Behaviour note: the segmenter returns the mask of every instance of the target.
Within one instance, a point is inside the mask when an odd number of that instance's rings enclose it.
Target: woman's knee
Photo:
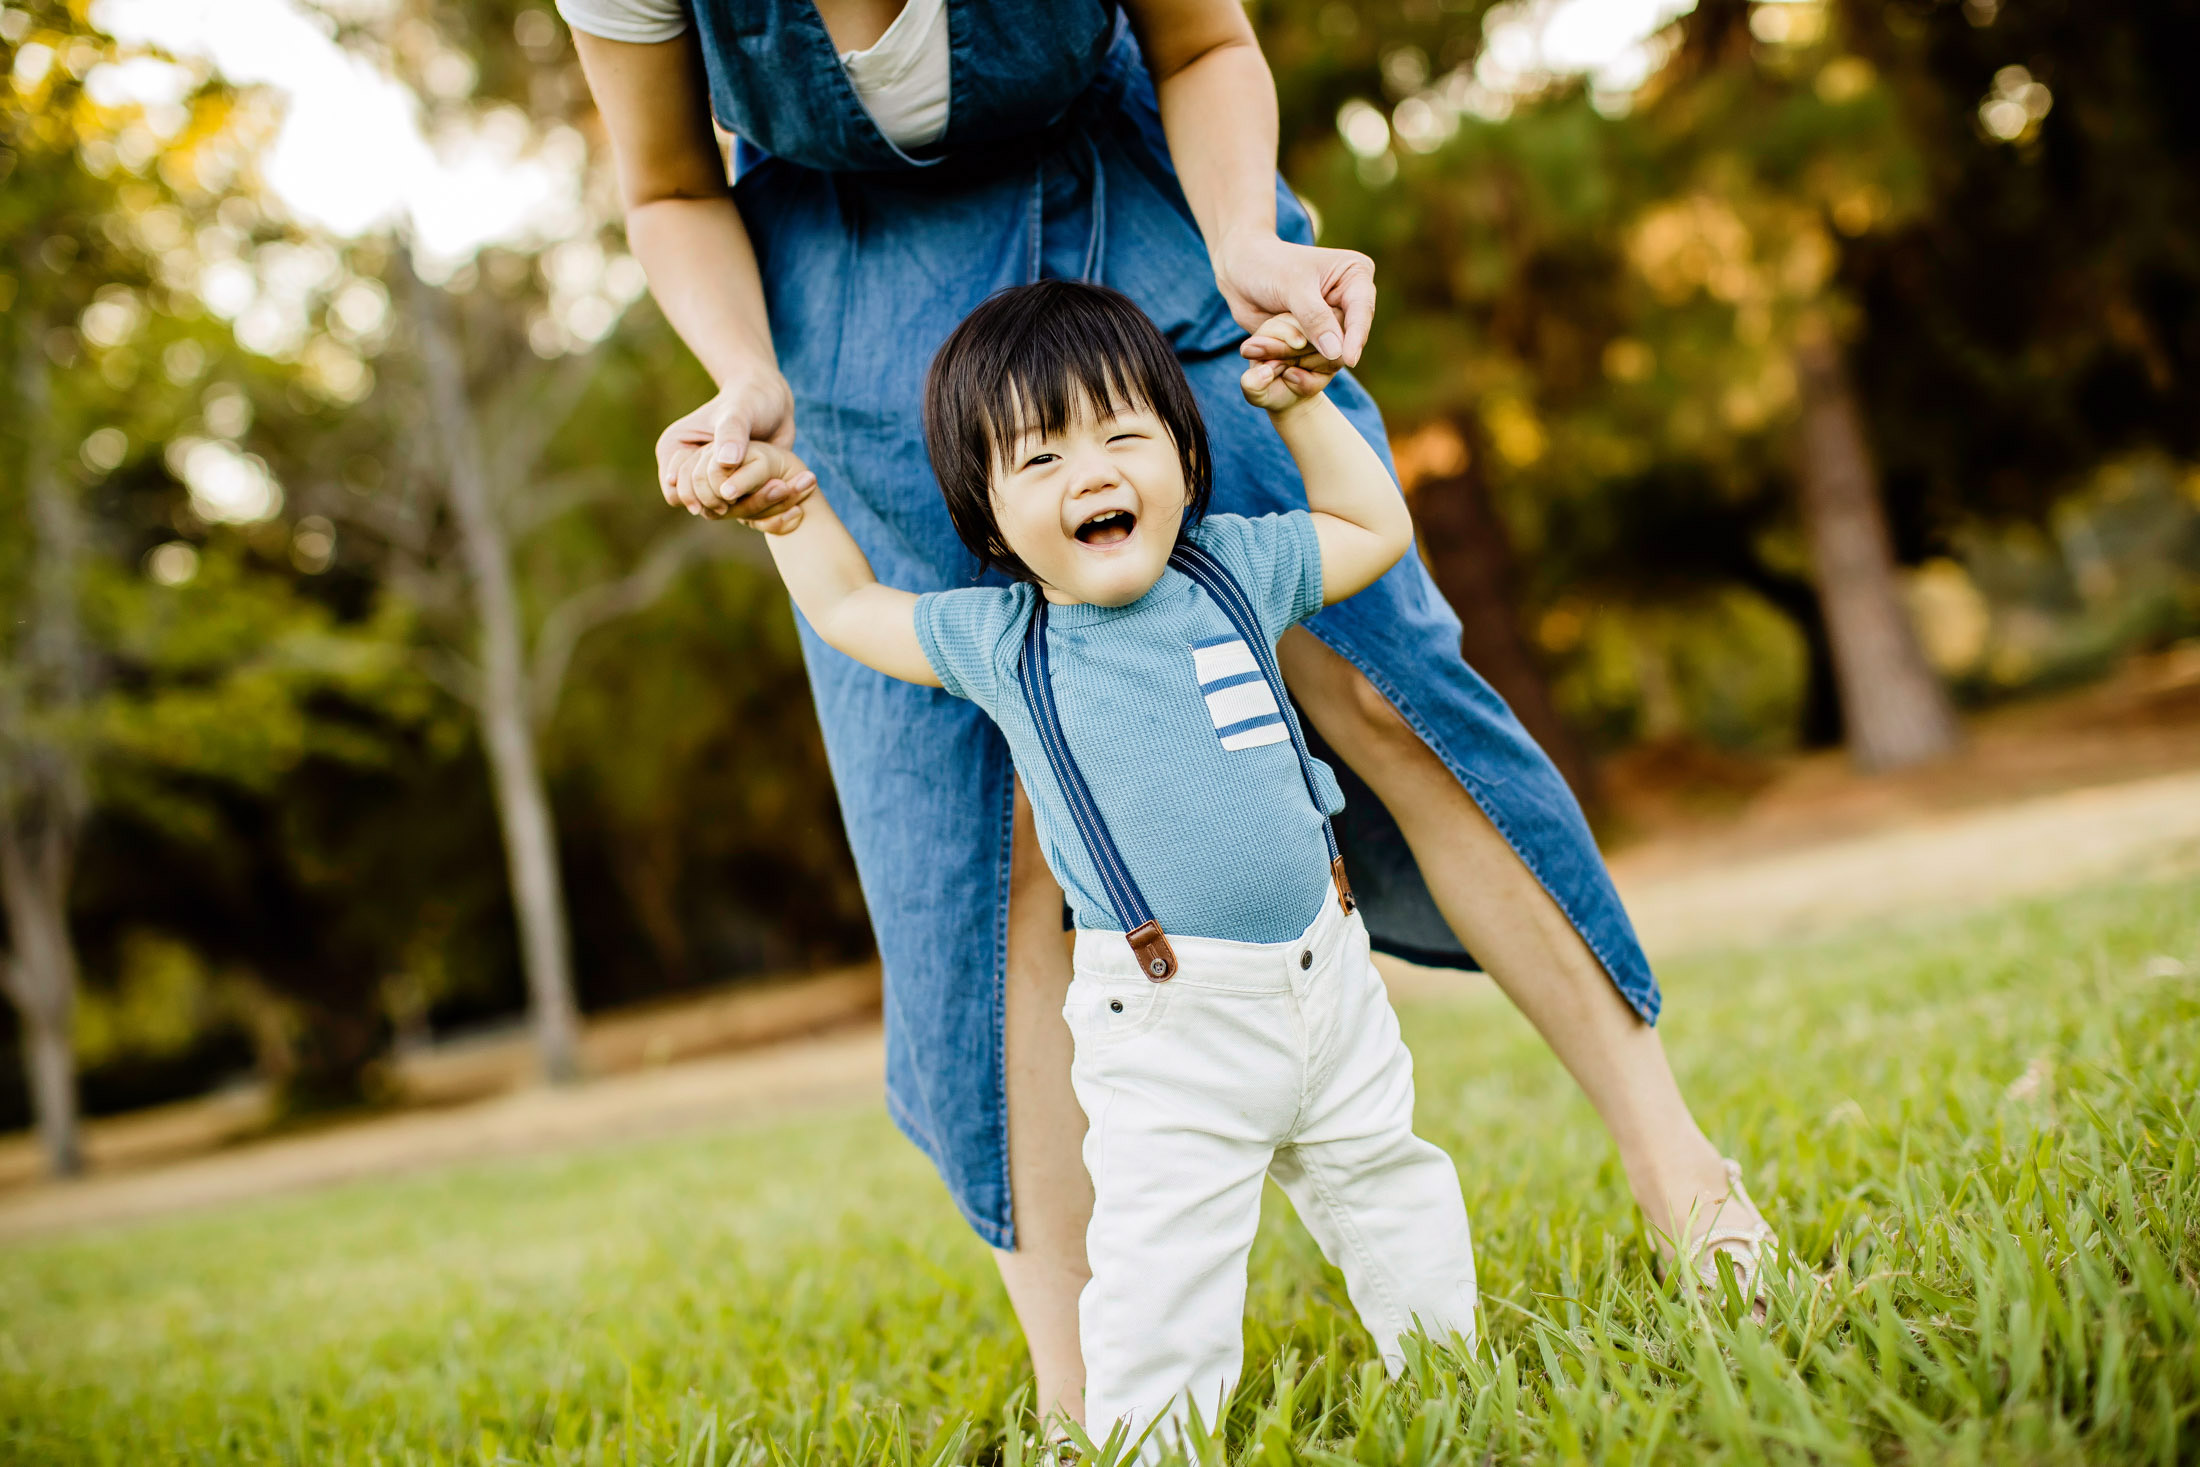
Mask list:
[[[1278,655],[1293,697],[1325,740],[1357,769],[1366,761],[1433,760],[1435,756],[1391,701],[1357,669],[1304,630],[1295,628],[1285,636]]]

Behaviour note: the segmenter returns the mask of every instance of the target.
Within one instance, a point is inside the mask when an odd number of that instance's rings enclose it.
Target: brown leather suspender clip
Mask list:
[[[1157,920],[1150,920],[1126,934],[1126,938],[1147,977],[1154,982],[1166,982],[1178,972],[1178,960]]]
[[[1342,912],[1349,915],[1357,909],[1357,902],[1345,873],[1343,857],[1341,855],[1332,860],[1331,869],[1333,880]]]

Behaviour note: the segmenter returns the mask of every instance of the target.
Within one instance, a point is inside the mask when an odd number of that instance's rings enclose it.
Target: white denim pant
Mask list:
[[[1448,1155],[1412,1132],[1412,1066],[1358,914],[1344,915],[1332,894],[1308,931],[1297,941],[1260,945],[1171,935],[1181,970],[1169,983],[1149,983],[1120,934],[1080,930],[1065,1016],[1076,1039],[1072,1081],[1089,1123],[1083,1154],[1096,1192],[1087,1248],[1092,1277],[1079,1299],[1087,1427],[1097,1442],[1123,1419],[1135,1435],[1162,1419],[1149,1444],[1165,1440],[1193,1404],[1212,1426],[1241,1373],[1247,1268],[1265,1176],[1274,1175],[1328,1259],[1344,1273],[1352,1303],[1394,1373],[1403,1362],[1398,1338],[1417,1322],[1431,1337],[1473,1337],[1477,1283],[1459,1180]]]

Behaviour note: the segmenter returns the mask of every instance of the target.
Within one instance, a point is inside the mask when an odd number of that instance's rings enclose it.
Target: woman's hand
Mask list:
[[[667,426],[656,445],[660,486],[667,503],[710,518],[733,517],[754,524],[787,508],[788,493],[771,485],[735,487],[729,482],[747,455],[751,439],[785,448],[792,443],[794,432],[792,391],[781,374],[771,370],[730,378],[712,399]]]
[[[1358,252],[1289,243],[1273,233],[1249,230],[1230,237],[1214,257],[1217,283],[1239,324],[1254,333],[1274,316],[1291,315],[1323,358],[1339,367],[1357,364],[1371,326],[1376,294],[1371,260]],[[1255,335],[1241,347],[1241,354],[1255,361],[1299,356],[1273,337]]]

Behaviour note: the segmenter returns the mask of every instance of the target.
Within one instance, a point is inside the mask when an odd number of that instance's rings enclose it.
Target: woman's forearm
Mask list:
[[[574,31],[577,53],[604,123],[618,172],[630,246],[646,270],[654,297],[677,332],[719,384],[756,370],[777,371],[756,255],[731,195],[710,123],[700,50],[692,32],[663,43],[627,43]]]
[[[1219,255],[1230,236],[1247,231],[1272,235],[1275,228],[1275,172],[1278,142],[1278,118],[1273,79],[1248,21],[1236,0],[1136,0],[1128,7],[1155,82],[1162,120],[1180,183],[1211,255]]]
[[[657,479],[666,501],[696,514],[753,518],[758,506],[722,495],[722,481],[745,459],[751,439],[788,444],[793,435],[791,390],[778,370],[758,264],[744,224],[731,195],[710,119],[702,55],[692,27],[674,40],[646,43],[620,42],[575,29],[572,36],[616,162],[630,246],[642,264],[661,310],[719,387],[713,399],[670,423],[656,441]]]
[[[778,370],[757,260],[744,225],[729,194],[712,197],[652,199],[630,205],[625,219],[629,245],[646,271],[654,298],[677,333],[718,384],[754,370]]]
[[[1274,83],[1249,22],[1237,0],[1124,0],[1155,82],[1161,115],[1179,182],[1205,240],[1218,287],[1237,322],[1250,333],[1275,314],[1291,314],[1325,357],[1350,365],[1357,363],[1371,323],[1375,299],[1371,261],[1355,252],[1284,241],[1276,233],[1278,119]],[[1267,349],[1256,339],[1243,348],[1250,357]]]

